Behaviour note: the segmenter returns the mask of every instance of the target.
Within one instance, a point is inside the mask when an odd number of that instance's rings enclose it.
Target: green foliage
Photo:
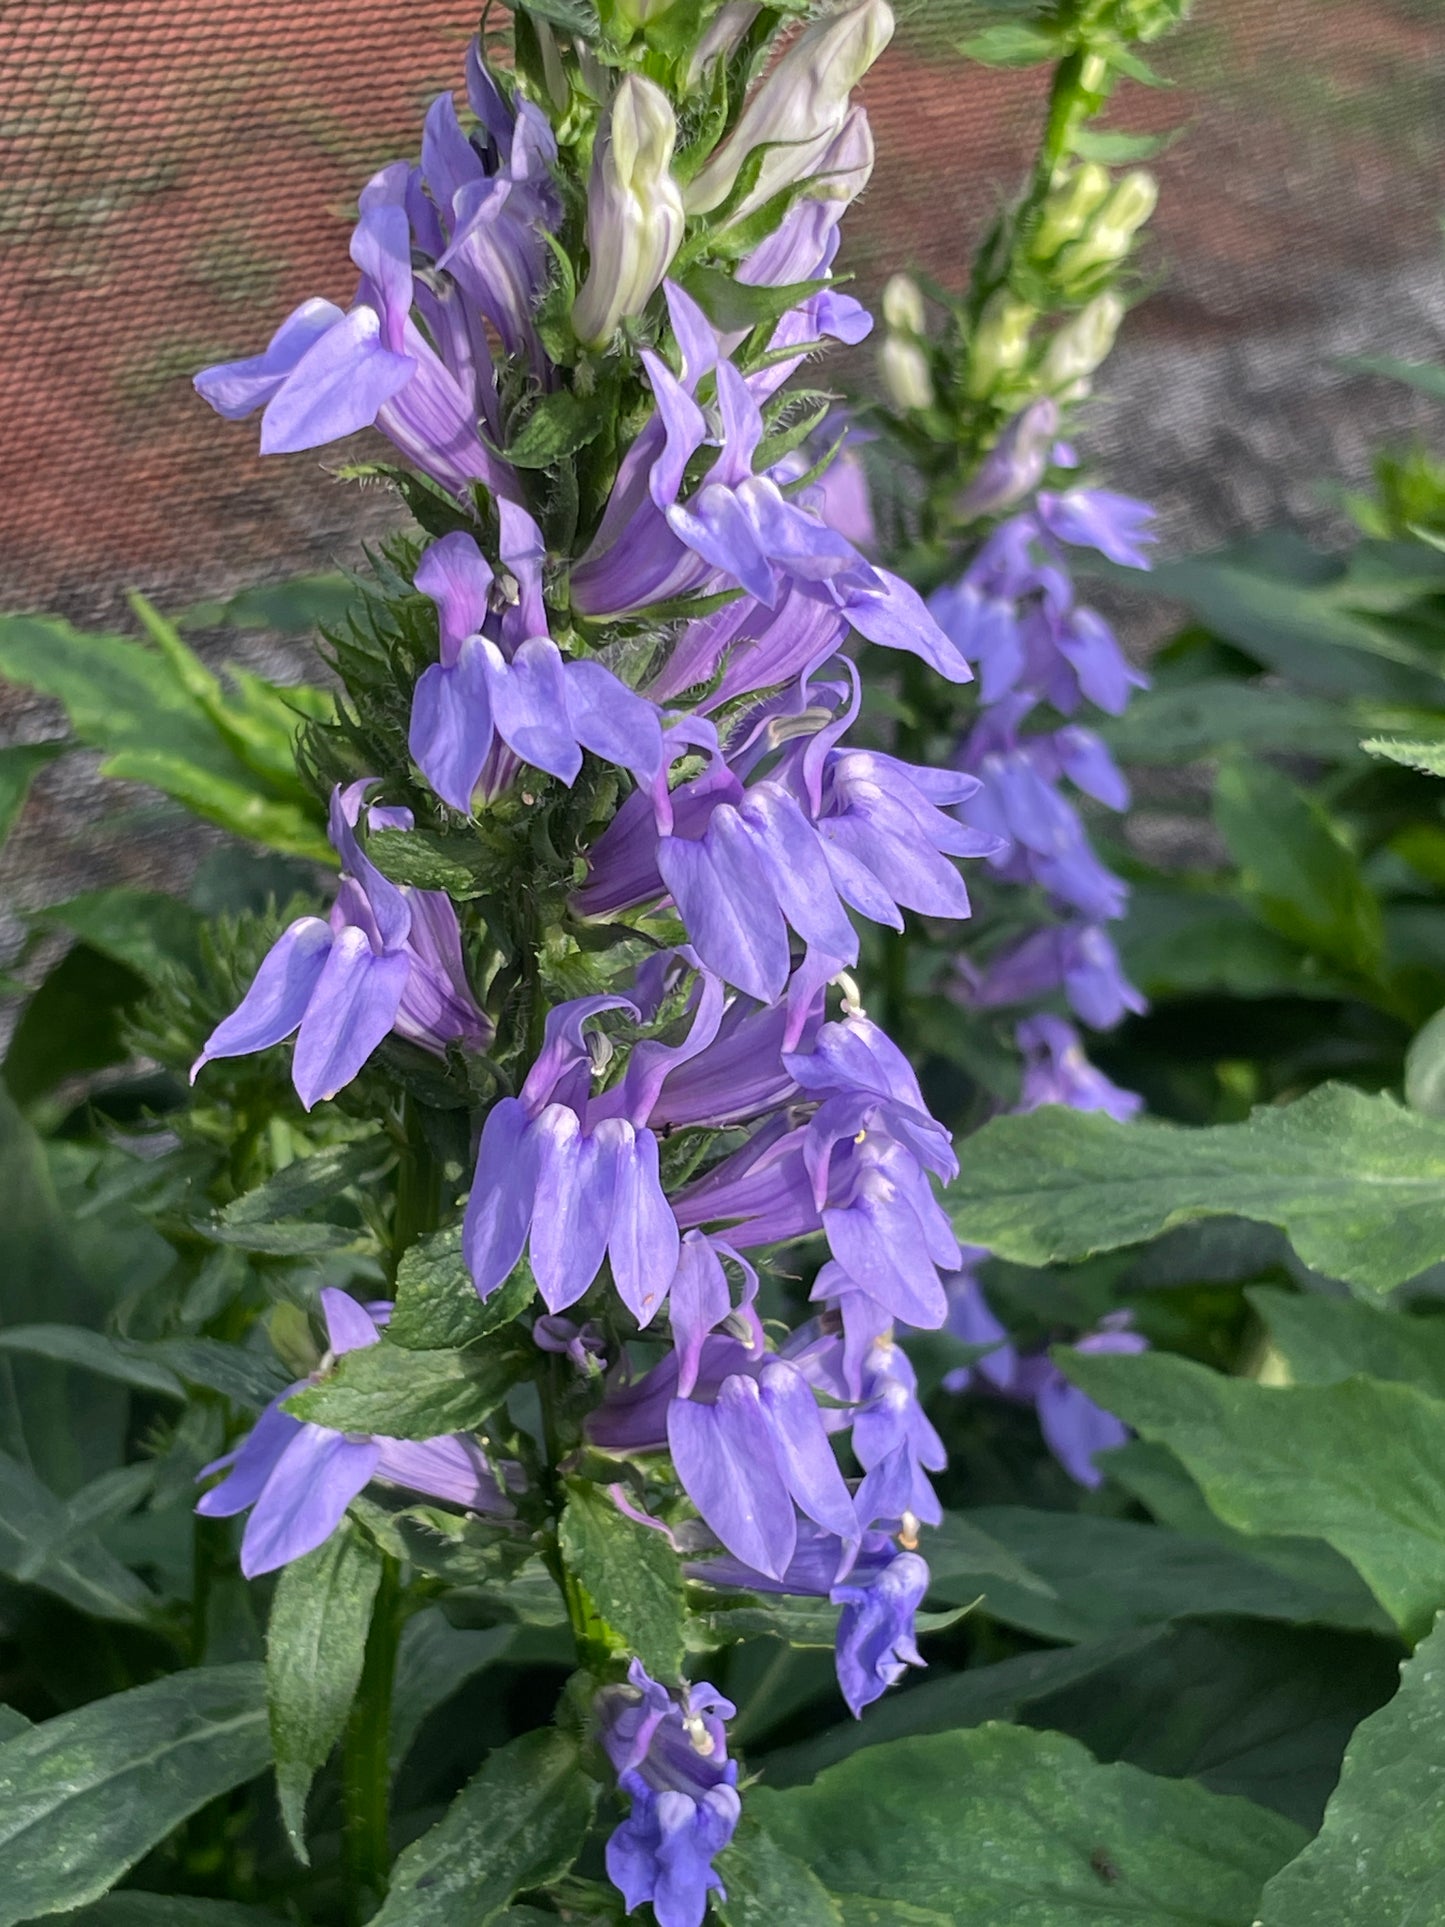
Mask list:
[[[526,1369],[531,1354],[519,1344],[500,1344],[483,1350],[412,1350],[384,1339],[376,1345],[343,1355],[323,1379],[288,1399],[286,1409],[298,1418],[343,1432],[421,1440],[484,1426]]]
[[[622,1651],[636,1653],[654,1679],[670,1683],[682,1673],[685,1624],[683,1585],[678,1559],[663,1534],[624,1515],[601,1489],[583,1480],[571,1480],[559,1528],[560,1550],[568,1568],[586,1590],[589,1600]]]

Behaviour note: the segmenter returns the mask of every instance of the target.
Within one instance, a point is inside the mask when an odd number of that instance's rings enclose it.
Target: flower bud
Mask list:
[[[890,277],[883,290],[881,300],[882,313],[889,328],[902,333],[922,336],[927,329],[923,296],[918,284],[908,275],[900,273]]]
[[[1065,244],[1083,233],[1090,219],[1108,197],[1112,184],[1108,171],[1098,163],[1085,163],[1075,170],[1063,185],[1050,193],[1044,203],[1039,224],[1032,241],[1031,250],[1037,260],[1048,260]]]
[[[936,397],[927,355],[916,341],[900,335],[890,334],[884,338],[879,351],[878,363],[881,377],[890,401],[901,412],[929,408]]]
[[[971,345],[966,391],[971,399],[980,399],[991,393],[1003,377],[1020,370],[1028,356],[1030,331],[1037,314],[1033,308],[1015,299],[1005,290],[999,290],[985,305]]]
[[[1116,293],[1104,292],[1088,303],[1080,312],[1059,328],[1051,340],[1040,369],[1041,385],[1050,390],[1062,389],[1092,375],[1110,353],[1125,311],[1124,303]]]
[[[623,37],[632,35],[669,11],[676,0],[610,0],[610,4],[603,10],[604,22],[615,33]]]
[[[1157,204],[1158,190],[1154,177],[1143,169],[1131,171],[1118,182],[1082,237],[1070,243],[1060,252],[1055,267],[1060,280],[1066,284],[1084,279],[1097,270],[1123,260],[1130,250],[1135,233],[1149,218]]]
[[[1008,424],[967,488],[954,501],[955,514],[965,521],[1009,509],[1035,489],[1046,471],[1049,452],[1059,426],[1059,409],[1054,400],[1046,396],[1034,401]]]
[[[619,83],[595,143],[588,192],[586,231],[589,271],[573,308],[573,325],[581,342],[596,346],[608,340],[623,319],[639,314],[663,279],[681,241],[686,222],[681,193],[669,170],[677,132],[673,111],[660,87],[633,73]]]
[[[895,19],[886,0],[857,0],[852,4],[817,21],[799,35],[753,94],[731,135],[688,186],[685,202],[690,213],[708,213],[730,195],[746,160],[756,149],[768,147],[756,184],[732,216],[743,217],[792,184],[807,178],[845,120],[853,88],[878,58],[892,37]]]
[[[711,21],[690,57],[685,75],[685,85],[689,91],[696,89],[716,62],[730,57],[751,27],[761,9],[756,0],[727,0]]]

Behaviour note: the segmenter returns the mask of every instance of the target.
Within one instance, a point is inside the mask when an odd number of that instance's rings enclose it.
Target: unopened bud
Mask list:
[[[933,404],[935,393],[927,355],[915,340],[888,333],[880,346],[878,360],[880,375],[889,398],[899,412],[926,409]]]
[[[697,87],[718,60],[730,57],[751,27],[761,9],[755,0],[729,0],[714,17],[690,57],[685,75],[685,84],[689,91]]]
[[[586,231],[589,271],[573,308],[573,324],[580,341],[595,346],[608,340],[623,319],[639,314],[664,277],[682,239],[685,223],[681,192],[669,171],[677,132],[672,108],[660,87],[633,73],[619,83],[595,143],[588,192]]]
[[[1044,396],[1033,402],[1008,424],[969,485],[955,501],[954,508],[961,520],[970,520],[1010,508],[1035,489],[1046,471],[1050,449],[1059,426],[1059,411],[1054,399]]]
[[[611,0],[603,12],[604,23],[621,36],[629,36],[668,12],[674,4],[674,0]]]
[[[922,291],[912,277],[900,273],[892,276],[882,291],[881,304],[884,320],[890,328],[900,332],[921,336],[926,332],[926,316]]]
[[[1069,388],[1082,378],[1091,377],[1111,351],[1125,311],[1124,303],[1116,293],[1104,292],[1088,303],[1080,312],[1059,328],[1050,342],[1040,370],[1042,385],[1051,390]]]
[[[1033,308],[1000,289],[985,305],[971,345],[966,393],[973,399],[980,399],[993,391],[1003,377],[1019,371],[1028,357],[1030,331],[1037,314]]]
[[[1112,183],[1107,170],[1097,163],[1085,163],[1073,172],[1064,184],[1050,193],[1044,203],[1039,224],[1032,240],[1032,252],[1039,261],[1051,258],[1061,246],[1083,234],[1090,220],[1110,194]]]
[[[1106,200],[1085,234],[1062,250],[1055,265],[1060,279],[1065,282],[1077,281],[1100,269],[1122,260],[1130,251],[1136,231],[1149,219],[1158,201],[1158,188],[1153,176],[1144,170],[1134,170],[1123,177]]]
[[[886,47],[894,30],[894,16],[886,0],[857,0],[852,4],[815,22],[798,36],[748,101],[733,132],[688,186],[686,200],[689,213],[707,213],[729,196],[748,157],[760,148],[768,148],[756,184],[732,215],[740,219],[792,184],[807,179],[843,122],[853,89]]]

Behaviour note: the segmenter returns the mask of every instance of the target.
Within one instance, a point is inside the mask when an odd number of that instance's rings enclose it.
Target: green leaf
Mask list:
[[[980,1612],[1040,1637],[1074,1642],[1202,1612],[1359,1626],[1359,1601],[1291,1578],[1222,1544],[1134,1521],[999,1506],[945,1515],[941,1530],[929,1537],[931,1597],[965,1604],[983,1595]],[[993,1550],[995,1568],[1012,1561],[1019,1577],[993,1576],[975,1542]]]
[[[462,901],[480,894],[488,887],[488,852],[476,837],[463,833],[440,834],[414,829],[374,831],[366,840],[366,852],[390,880],[422,889],[441,890]]]
[[[1445,1258],[1445,1124],[1409,1112],[1389,1097],[1326,1084],[1288,1106],[1257,1109],[1245,1123],[1189,1129],[1148,1119],[1122,1125],[1100,1115],[1053,1108],[997,1119],[970,1138],[963,1171],[948,1192],[958,1236],[1014,1261],[1036,1266],[1076,1260],[1146,1240],[1179,1223],[1229,1214],[1281,1226],[1306,1264],[1368,1293],[1383,1293]]]
[[[198,932],[201,920],[187,904],[165,893],[117,889],[86,893],[35,913],[35,923],[68,931],[95,951],[128,968],[151,985],[165,980],[175,965],[192,968],[199,962]]]
[[[254,1663],[183,1671],[49,1720],[0,1746],[0,1856],[6,1871],[0,1886],[0,1927],[7,1927],[97,1899],[193,1811],[263,1772],[269,1758],[262,1668]]]
[[[515,0],[514,11],[522,12],[591,43],[597,42],[601,37],[601,28],[596,8],[586,0]]]
[[[441,1927],[441,1922],[466,1922],[467,1927],[489,1927],[517,1894],[558,1879],[569,1870],[582,1845],[597,1797],[598,1786],[582,1772],[576,1741],[558,1731],[542,1730],[526,1734],[493,1754],[453,1802],[444,1818],[403,1852],[394,1867],[388,1899],[369,1927]]]
[[[697,301],[715,327],[726,332],[749,330],[776,322],[781,316],[830,283],[825,280],[813,280],[777,286],[747,284],[719,269],[695,264],[682,278],[682,287]]]
[[[275,1358],[249,1348],[204,1338],[177,1338],[146,1343],[127,1342],[130,1355],[148,1358],[168,1368],[187,1383],[217,1392],[243,1407],[258,1411],[292,1383],[290,1376]]]
[[[1079,129],[1073,136],[1072,145],[1075,153],[1080,159],[1112,166],[1125,166],[1154,158],[1172,143],[1169,135],[1132,134],[1122,130],[1090,128],[1086,126]]]
[[[1436,777],[1445,777],[1445,742],[1411,741],[1377,736],[1366,739],[1360,745],[1362,749],[1371,754]]]
[[[387,1335],[392,1342],[412,1350],[465,1348],[512,1321],[535,1298],[536,1284],[524,1260],[503,1285],[484,1302],[478,1296],[462,1255],[460,1225],[430,1235],[409,1247],[398,1267],[394,1308]]]
[[[1359,863],[1321,806],[1265,764],[1240,762],[1222,767],[1215,790],[1215,819],[1240,870],[1242,890],[1265,924],[1347,969],[1369,976],[1378,971],[1384,939],[1379,904],[1364,882]]]
[[[371,1615],[382,1572],[381,1557],[373,1543],[345,1522],[320,1547],[285,1566],[279,1576],[268,1621],[266,1651],[267,1702],[282,1820],[293,1848],[304,1865],[310,1863],[305,1844],[305,1806],[312,1782],[343,1732],[361,1676]]]
[[[0,750],[0,844],[4,843],[23,806],[32,781],[42,768],[64,752],[67,745],[59,740],[38,743],[11,745]]]
[[[77,1529],[65,1506],[26,1466],[0,1452],[0,1572],[16,1581],[55,1594],[81,1611],[98,1618],[136,1625],[153,1624],[159,1603],[155,1595],[90,1532]]]
[[[70,1325],[35,1324],[0,1330],[0,1348],[75,1366],[161,1396],[185,1399],[185,1388],[175,1373],[139,1348],[133,1348],[104,1333]]]
[[[1219,1517],[1242,1532],[1322,1538],[1352,1563],[1409,1641],[1419,1637],[1445,1601],[1445,1404],[1411,1386],[1358,1377],[1327,1386],[1273,1387],[1223,1376],[1185,1359],[1158,1353],[1129,1358],[1059,1353],[1066,1375],[1145,1438],[1163,1443],[1181,1460]]]
[[[57,1918],[56,1927],[283,1927],[280,1917],[263,1909],[229,1901],[126,1890],[114,1891],[92,1905]]]
[[[990,26],[959,44],[958,52],[965,58],[990,67],[1012,68],[1036,65],[1056,59],[1061,49],[1057,35],[1026,23],[1001,22]]]
[[[23,1009],[3,1058],[4,1085],[17,1103],[30,1107],[69,1079],[123,1062],[127,1054],[123,1034],[124,1012],[145,993],[146,984],[134,971],[79,943],[63,957]]]
[[[663,1535],[622,1514],[601,1488],[575,1478],[566,1482],[567,1499],[560,1526],[560,1545],[564,1561],[585,1588],[602,1619],[656,1680],[666,1683],[677,1680],[683,1665],[684,1598],[679,1559]]]
[[[261,1185],[227,1205],[217,1219],[203,1222],[197,1228],[216,1243],[253,1252],[289,1254],[353,1249],[371,1241],[355,1205],[350,1206],[350,1223],[338,1222],[331,1214],[347,1192],[369,1192],[395,1161],[395,1148],[383,1133],[378,1132],[354,1143],[329,1147],[293,1161]],[[308,1218],[310,1212],[325,1212],[325,1217]]]
[[[282,634],[307,635],[321,627],[339,628],[356,608],[360,598],[355,584],[345,575],[337,573],[296,577],[280,583],[251,587],[223,600],[192,605],[176,619],[179,626],[198,628],[230,627],[268,630]]]
[[[1404,1095],[1411,1109],[1437,1119],[1445,1117],[1445,1010],[1438,1010],[1411,1040],[1406,1054],[1404,1073]]]
[[[513,442],[506,448],[506,460],[523,469],[546,469],[575,455],[599,436],[608,419],[608,399],[605,395],[583,396],[566,389],[542,397],[532,410]]]
[[[114,753],[101,768],[104,775],[153,787],[179,803],[191,813],[235,835],[254,840],[284,854],[311,859],[335,868],[336,857],[325,837],[304,812],[291,803],[270,800],[256,791],[249,778],[239,782],[200,764],[162,751],[137,749]]]
[[[1245,998],[1291,995],[1334,999],[1358,994],[1358,987],[1322,961],[1260,923],[1238,900],[1192,884],[1181,887],[1142,886],[1131,894],[1128,916],[1120,931],[1120,949],[1126,973],[1151,997],[1178,997],[1219,991]]]
[[[1436,364],[1414,363],[1388,356],[1342,357],[1337,365],[1354,372],[1377,375],[1403,383],[1436,399],[1445,399],[1445,367]]]
[[[1117,1927],[1146,1921],[1149,1927],[1248,1927],[1261,1885],[1304,1841],[1300,1828],[1245,1801],[1213,1795],[1188,1782],[1159,1779],[1126,1765],[1099,1766],[1074,1740],[992,1725],[876,1747],[826,1771],[809,1788],[751,1790],[748,1804],[763,1829],[794,1859],[823,1870],[847,1927],[894,1921],[914,1927],[1079,1927]]]
[[[502,1402],[531,1360],[520,1346],[499,1340],[485,1350],[409,1350],[384,1338],[378,1344],[343,1355],[327,1377],[288,1400],[285,1409],[298,1418],[340,1431],[421,1440],[481,1427]]]
[[[1358,730],[1340,704],[1289,689],[1263,687],[1238,679],[1219,678],[1177,686],[1163,686],[1138,693],[1123,716],[1102,719],[1097,729],[1119,761],[1135,764],[1172,766],[1182,762],[1215,757],[1227,751],[1279,751],[1325,758],[1350,757],[1358,749]]]
[[[400,1639],[392,1709],[390,1747],[392,1771],[399,1768],[428,1716],[475,1675],[506,1656],[517,1635],[513,1624],[477,1630],[454,1628],[438,1605],[413,1614],[406,1622]]]
[[[1410,1384],[1439,1398],[1445,1398],[1445,1321],[1356,1302],[1273,1288],[1253,1288],[1245,1295],[1267,1326],[1274,1348],[1282,1356],[1292,1384],[1331,1385],[1358,1375]]]
[[[1259,1927],[1315,1927],[1327,1920],[1351,1923],[1349,1927],[1401,1927],[1405,1922],[1445,1918],[1445,1734],[1445,1624],[1440,1621],[1403,1668],[1397,1695],[1359,1727],[1345,1754],[1338,1787],[1329,1803],[1318,1836],[1266,1886],[1259,1912]]]
[[[716,1861],[726,1892],[726,1901],[714,1900],[713,1909],[727,1927],[809,1927],[842,1927],[842,1913],[816,1873],[806,1864],[785,1851],[745,1810],[732,1843]]]

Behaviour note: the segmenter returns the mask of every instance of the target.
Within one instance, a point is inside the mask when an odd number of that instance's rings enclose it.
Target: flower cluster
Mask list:
[[[946,920],[970,913],[959,857],[1006,863],[1013,845],[988,816],[990,774],[921,767],[850,741],[862,696],[850,636],[910,654],[953,683],[969,681],[971,640],[859,547],[824,464],[806,469],[784,385],[810,355],[866,335],[870,317],[829,279],[842,213],[869,178],[872,138],[851,90],[893,30],[884,0],[856,0],[797,32],[734,113],[710,154],[678,153],[680,118],[651,74],[581,63],[569,107],[560,53],[545,113],[526,88],[468,60],[469,130],[446,95],[427,114],[420,164],[383,167],[363,191],[351,252],[361,278],[350,308],[304,302],[257,357],[206,371],[197,387],[227,417],[263,408],[263,451],[311,449],[374,426],[448,507],[413,571],[416,604],[435,613],[436,652],[410,691],[409,765],[337,788],[330,814],[343,879],[330,919],[302,918],[283,934],[197,1064],[296,1038],[293,1078],[305,1105],[336,1094],[393,1032],[442,1058],[491,1052],[502,1092],[480,1118],[462,1252],[484,1301],[527,1261],[544,1309],[533,1325],[538,1354],[570,1357],[593,1404],[581,1436],[623,1468],[612,1491],[670,1489],[668,1531],[705,1585],[827,1597],[839,1607],[838,1678],[855,1713],[918,1661],[913,1618],[929,1579],[918,1534],[942,1516],[929,1477],[944,1461],[893,1326],[941,1327],[962,1255],[932,1187],[957,1167],[902,1053],[864,1013],[847,973],[860,954],[854,916],[900,929],[907,910]],[[410,829],[421,807],[458,836],[496,810],[561,808],[590,758],[622,800],[584,839],[547,940],[576,951],[621,928],[604,988],[523,1012],[474,989],[478,910],[388,878],[368,839]],[[708,1688],[659,1686],[636,1665],[597,1699],[598,1730],[632,1807],[607,1856],[629,1908],[650,1899],[662,1927],[697,1927],[739,1808],[722,1722],[732,1710]],[[250,1515],[248,1569],[265,1571],[317,1543],[371,1478],[500,1516],[511,1501],[474,1441],[356,1440],[271,1409],[202,1508]],[[759,1320],[757,1254],[815,1238],[827,1247],[806,1323],[779,1342]],[[738,67],[756,8],[720,8],[673,80],[713,97]],[[521,451],[556,422],[587,452],[587,489]],[[372,1315],[327,1297],[333,1351],[377,1339]],[[579,287],[558,278],[572,244],[586,257]],[[721,276],[735,298],[710,312]]]

